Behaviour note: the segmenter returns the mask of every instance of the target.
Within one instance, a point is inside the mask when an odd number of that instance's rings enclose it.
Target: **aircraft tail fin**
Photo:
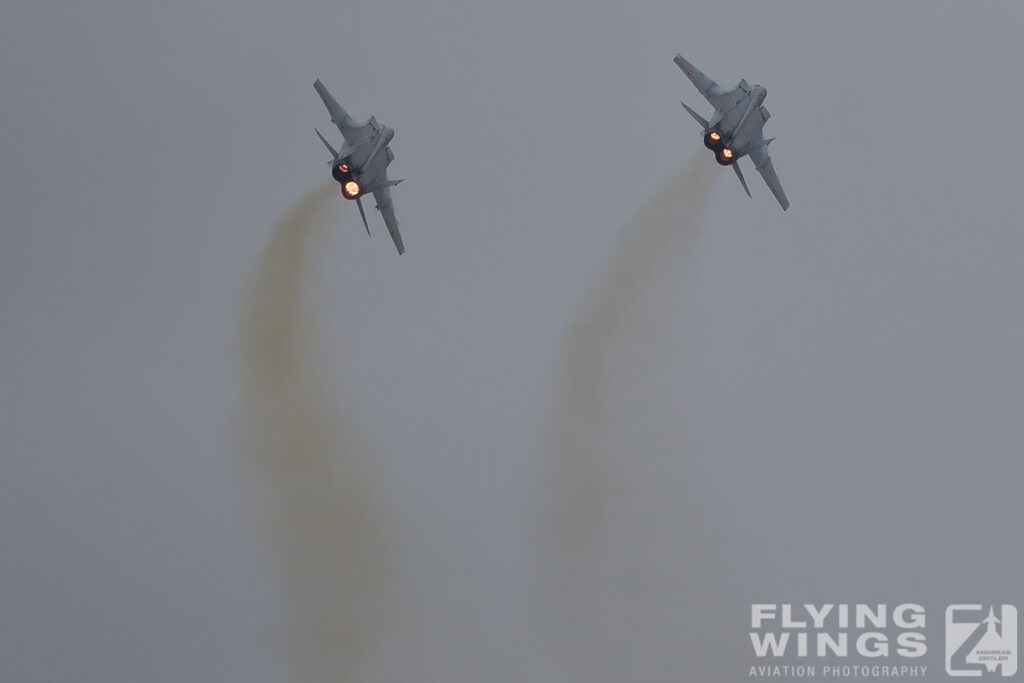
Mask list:
[[[367,235],[370,236],[370,232],[367,220],[364,209],[362,205],[360,197],[356,197],[357,206],[363,222],[366,229]]]
[[[367,160],[372,160],[382,148],[386,148],[389,138],[383,135],[378,135],[373,147],[366,157]]]
[[[709,122],[701,116],[695,111],[683,102],[681,101],[680,103],[687,112],[701,125],[704,130],[707,130],[709,126]]]
[[[332,155],[332,159],[331,163],[333,163],[333,160],[337,158],[337,152],[332,146],[320,132],[319,130],[315,128],[315,132],[322,142]]]
[[[744,177],[740,168],[738,162],[732,164],[732,168],[733,168],[740,182],[748,197],[752,197]]]

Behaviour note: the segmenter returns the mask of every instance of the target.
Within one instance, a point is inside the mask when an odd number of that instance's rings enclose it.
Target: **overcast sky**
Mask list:
[[[336,379],[340,407],[379,455],[375,476],[397,524],[401,593],[421,601],[424,617],[392,640],[391,680],[476,680],[495,661],[505,679],[572,678],[555,647],[539,646],[527,597],[537,580],[531,502],[544,466],[543,427],[551,408],[566,329],[599,281],[631,217],[702,150],[698,129],[677,102],[710,110],[671,60],[677,51],[725,86],[744,78],[767,87],[773,161],[793,206],[784,214],[746,160],[752,200],[721,170],[704,219],[677,268],[663,268],[655,297],[660,389],[679,424],[652,439],[672,440],[687,473],[677,490],[695,510],[727,586],[719,590],[738,635],[722,676],[744,676],[749,602],[923,602],[936,611],[955,601],[1022,602],[1020,537],[1024,390],[1022,96],[1024,6],[1018,3],[885,2],[442,2],[428,3],[4,3],[0,15],[0,681],[295,681],[278,640],[284,597],[274,573],[274,550],[249,523],[248,486],[239,468],[237,331],[242,291],[276,219],[330,176],[313,126],[338,139],[311,84],[318,76],[357,120],[372,115],[396,130],[391,176],[408,179],[392,193],[408,253],[399,258],[376,214],[367,240],[351,205],[331,205],[338,233],[316,304],[338,347],[325,372]],[[620,453],[626,491],[666,485],[642,435]],[[667,506],[648,543],[656,547],[683,507]],[[673,565],[650,561],[656,585],[672,587]],[[642,375],[619,386],[646,386]]]

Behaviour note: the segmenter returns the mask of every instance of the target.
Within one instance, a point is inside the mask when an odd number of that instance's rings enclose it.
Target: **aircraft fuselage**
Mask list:
[[[749,153],[754,144],[761,140],[763,127],[768,113],[761,108],[768,92],[763,86],[755,85],[729,108],[722,112],[713,119],[704,133],[704,144],[715,152],[716,160],[723,165],[730,165]]]

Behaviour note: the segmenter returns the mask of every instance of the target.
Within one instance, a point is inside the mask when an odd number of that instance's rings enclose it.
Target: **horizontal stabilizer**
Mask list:
[[[377,182],[370,185],[365,188],[365,193],[374,192],[387,187],[396,186],[405,180],[403,179],[396,179],[392,180],[386,180],[382,182]]]
[[[683,107],[702,127],[706,131],[709,127],[709,122],[687,105],[684,102],[680,101],[680,103]]]

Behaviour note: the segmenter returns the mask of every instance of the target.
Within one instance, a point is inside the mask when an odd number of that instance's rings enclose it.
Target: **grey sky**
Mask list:
[[[773,159],[793,206],[785,215],[752,172],[750,201],[727,171],[719,178],[704,226],[661,301],[658,348],[679,342],[657,393],[676,405],[685,428],[686,496],[703,510],[741,620],[754,596],[772,601],[987,600],[1021,603],[1020,496],[1024,408],[1021,127],[1024,8],[1018,3],[550,3],[529,0],[492,6],[473,2],[253,5],[241,11],[236,3],[5,3],[0,14],[0,681],[288,681],[275,619],[282,606],[269,549],[250,525],[245,483],[237,465],[238,373],[236,334],[241,291],[274,222],[306,191],[328,180],[325,153],[311,128],[328,124],[311,82],[318,76],[357,120],[372,114],[395,129],[393,176],[408,178],[393,194],[408,253],[400,259],[377,221],[372,241],[338,198],[335,269],[322,285],[318,307],[340,346],[330,369],[342,406],[381,453],[378,476],[400,526],[402,589],[420,608],[408,631],[394,635],[392,674],[426,680],[471,680],[492,663],[513,680],[560,675],[555,655],[535,643],[527,607],[533,542],[525,509],[540,467],[539,428],[548,409],[564,329],[607,261],[623,225],[700,147],[698,131],[677,100],[709,110],[671,60],[677,50],[726,86],[744,78],[767,86]],[[645,442],[633,443],[635,484],[643,489]]]

